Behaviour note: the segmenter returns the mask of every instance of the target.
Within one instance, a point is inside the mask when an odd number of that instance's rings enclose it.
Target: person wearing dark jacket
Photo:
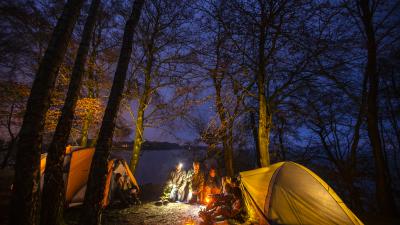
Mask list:
[[[194,163],[193,161],[193,169],[189,171],[186,178],[188,183],[189,190],[188,197],[188,202],[191,203],[201,203],[203,199],[203,193],[205,178],[204,180],[204,175],[200,169],[200,163],[195,161]]]
[[[124,192],[124,187],[125,185],[124,180],[121,174],[119,173],[118,173],[114,176],[116,187],[115,185],[114,194],[115,200],[119,200],[121,204],[125,207],[129,206],[130,204],[129,200],[129,196],[127,196],[125,190]]]

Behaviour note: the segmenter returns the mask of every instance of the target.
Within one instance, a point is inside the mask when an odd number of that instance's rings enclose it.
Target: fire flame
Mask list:
[[[195,221],[191,218],[187,219],[184,223],[184,225],[195,225]]]
[[[208,205],[209,204],[211,200],[210,197],[207,196],[205,199],[205,201]]]

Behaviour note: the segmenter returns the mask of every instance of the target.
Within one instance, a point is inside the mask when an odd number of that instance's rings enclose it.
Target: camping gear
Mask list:
[[[303,166],[293,162],[280,162],[270,166],[240,173],[241,187],[246,208],[251,219],[257,221],[257,224],[305,224],[352,224],[356,225],[363,224],[357,217],[343,202],[330,186],[314,173],[310,170]]]
[[[66,148],[66,155],[64,159],[64,178],[66,190],[65,197],[66,205],[69,207],[77,206],[83,204],[89,174],[92,160],[95,150],[94,148]],[[112,199],[112,194],[116,185],[113,177],[119,172],[122,176],[127,176],[129,181],[139,189],[139,187],[135,178],[130,170],[128,165],[125,160],[117,159],[110,159],[108,162],[108,169],[105,187],[104,189],[103,206],[104,207],[108,205]],[[41,155],[41,189],[42,191],[45,171],[46,159],[47,153]]]

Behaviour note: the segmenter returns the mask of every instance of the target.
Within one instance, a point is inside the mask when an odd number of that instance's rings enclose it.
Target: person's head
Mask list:
[[[225,194],[231,194],[232,192],[232,188],[231,184],[227,183],[225,183],[224,188]]]
[[[227,184],[231,184],[231,178],[227,176],[224,176],[222,179],[222,183],[223,185]]]
[[[200,169],[200,163],[198,161],[194,161],[193,164],[193,170],[195,174],[199,173]]]
[[[214,168],[210,168],[209,172],[209,176],[213,178],[216,176],[216,172]]]
[[[114,178],[116,182],[118,182],[122,176],[121,173],[116,173],[115,177]]]
[[[238,187],[239,185],[238,179],[234,177],[231,179],[231,185],[235,187]]]
[[[183,166],[183,164],[182,163],[178,163],[175,168],[177,172],[180,172]]]
[[[233,187],[231,191],[234,197],[234,198],[239,199],[241,199],[242,198],[241,191],[239,187]]]

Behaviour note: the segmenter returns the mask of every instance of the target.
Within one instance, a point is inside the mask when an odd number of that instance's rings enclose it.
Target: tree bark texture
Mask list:
[[[65,55],[72,32],[83,4],[83,0],[69,0],[66,4],[62,14],[58,21],[47,49],[40,63],[39,68],[36,74],[28,101],[27,106],[19,136],[19,140],[17,146],[17,152],[15,170],[15,177],[12,196],[10,220],[10,224],[17,225],[39,224],[39,198],[40,186],[39,182],[40,172],[40,147],[41,137],[44,125],[45,116],[50,104],[50,96],[55,84],[58,71]]]
[[[265,48],[266,37],[267,17],[265,10],[263,5],[261,3],[261,21],[259,29],[258,50],[258,67],[256,72],[258,92],[259,115],[258,130],[258,141],[260,160],[259,158],[261,167],[265,167],[270,165],[269,145],[269,141],[270,127],[272,121],[270,115],[268,107],[266,95],[265,91],[266,69],[265,70],[266,65]]]
[[[84,28],[82,37],[73,68],[66,99],[48,152],[46,163],[46,171],[44,179],[44,183],[42,197],[42,205],[53,207],[41,207],[41,225],[52,225],[63,224],[63,213],[65,197],[65,187],[63,179],[63,167],[65,152],[65,148],[68,141],[72,126],[74,117],[74,112],[82,84],[83,77],[85,73],[85,65],[90,47],[93,31],[95,26],[98,9],[101,1],[99,0],[93,0],[91,4]]]
[[[218,34],[216,40],[215,52],[216,58],[216,62],[215,66],[214,71],[212,71],[210,75],[212,79],[215,92],[215,104],[216,108],[220,121],[220,125],[222,136],[222,144],[224,155],[224,160],[226,175],[230,177],[234,176],[233,159],[233,150],[232,137],[228,135],[233,135],[230,128],[232,126],[229,122],[229,116],[225,107],[223,103],[222,96],[222,85],[224,78],[225,74],[224,73],[224,69],[221,65],[221,50],[224,43],[224,39],[221,35],[220,30],[218,30]]]
[[[134,174],[139,160],[141,148],[143,142],[144,136],[143,137],[144,127],[144,116],[145,106],[144,99],[140,99],[137,115],[135,131],[134,145],[132,153],[132,155],[130,163],[130,168],[133,174]]]
[[[233,153],[232,146],[231,141],[232,143],[231,137],[228,136],[228,126],[230,125],[223,105],[221,93],[222,86],[222,82],[220,78],[218,78],[218,75],[214,75],[213,78],[214,84],[214,88],[216,93],[215,96],[215,102],[220,121],[221,121],[222,135],[222,140],[224,155],[224,159],[225,165],[226,175],[230,177],[234,175],[233,164]],[[218,73],[218,67],[215,72]]]
[[[130,163],[130,168],[132,173],[135,173],[136,168],[139,160],[142,144],[144,140],[144,122],[145,110],[149,101],[150,96],[151,92],[151,77],[154,57],[153,59],[152,45],[150,45],[149,50],[149,55],[148,59],[144,73],[145,73],[145,79],[144,90],[142,96],[140,97],[139,104],[137,112],[137,115],[135,131],[134,146]]]
[[[256,156],[256,163],[257,167],[261,167],[260,156],[260,152],[258,138],[258,128],[256,122],[256,117],[255,112],[251,112],[250,115],[250,122],[251,124],[253,137],[255,146]]]
[[[10,137],[10,141],[7,148],[7,152],[5,156],[1,165],[1,169],[3,169],[7,166],[9,158],[14,150],[17,139],[17,137],[13,134],[11,124],[12,119],[14,112],[15,104],[12,104],[10,110],[9,114],[7,117],[7,127],[8,133]]]
[[[92,52],[89,58],[89,65],[91,65],[87,68],[88,80],[87,88],[88,90],[88,97],[93,99],[96,98],[95,89],[95,83],[94,72],[95,62],[97,55],[97,48],[98,43],[95,38],[93,38],[92,43]],[[84,119],[81,132],[81,137],[80,146],[84,147],[88,147],[89,131],[91,123],[92,125],[94,112],[90,110]],[[95,142],[94,138],[91,142]],[[91,148],[95,145],[90,145]]]
[[[225,165],[227,176],[233,177],[234,175],[234,166],[233,161],[234,163],[233,156],[233,129],[232,124],[229,124],[229,126],[227,132],[227,144],[224,155],[225,161]]]
[[[265,65],[263,62],[263,56],[260,56],[260,61],[259,70],[257,75],[258,95],[259,111],[258,134],[258,140],[259,154],[260,158],[259,159],[261,167],[265,167],[270,165],[269,148],[269,141],[270,127],[272,120],[270,115],[268,112],[268,108],[267,101],[265,93]],[[264,55],[263,51],[264,50],[260,51],[260,55]]]
[[[91,118],[89,113],[84,119],[82,127],[81,134],[80,146],[85,147],[87,146],[88,141],[89,127],[91,122]]]
[[[108,102],[103,119],[96,145],[96,150],[92,161],[89,178],[88,179],[83,211],[80,218],[80,223],[88,225],[96,225],[101,223],[102,203],[106,179],[108,159],[110,154],[110,150],[112,146],[112,142],[116,119],[123,93],[127,72],[132,51],[133,39],[135,28],[139,20],[144,0],[134,0],[131,14],[125,25],[123,40],[119,58]]]

